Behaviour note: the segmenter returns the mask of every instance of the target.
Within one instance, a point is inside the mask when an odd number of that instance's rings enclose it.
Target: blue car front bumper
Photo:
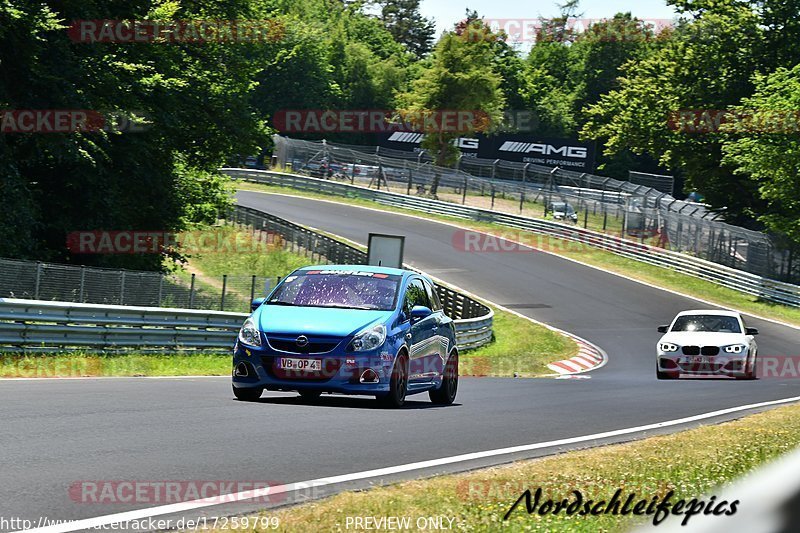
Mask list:
[[[386,345],[374,352],[360,353],[348,353],[339,347],[330,352],[322,354],[306,354],[279,352],[266,343],[260,348],[250,347],[237,342],[234,348],[233,359],[233,386],[239,388],[264,388],[268,390],[287,391],[312,390],[347,394],[378,395],[388,392],[391,373],[394,361],[394,355],[387,351]],[[318,360],[322,362],[320,370],[285,370],[278,364],[280,358]],[[369,373],[365,374],[369,370],[374,371],[374,376]]]

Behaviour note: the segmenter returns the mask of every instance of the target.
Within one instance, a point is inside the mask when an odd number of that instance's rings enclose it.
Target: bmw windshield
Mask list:
[[[340,308],[389,311],[394,309],[398,293],[401,276],[397,275],[356,271],[311,270],[307,271],[298,271],[287,277],[266,303],[270,305]]]
[[[674,332],[706,332],[729,333],[741,333],[741,329],[738,321],[735,317],[720,315],[684,315],[677,318],[671,330]]]

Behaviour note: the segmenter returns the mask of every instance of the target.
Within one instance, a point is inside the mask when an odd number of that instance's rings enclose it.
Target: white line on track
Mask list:
[[[46,533],[64,533],[87,529],[99,529],[110,524],[119,523],[210,507],[222,503],[232,503],[267,497],[312,487],[320,487],[386,476],[512,454],[599,440],[690,423],[744,411],[800,401],[800,396],[729,408],[662,422],[587,435],[537,443],[471,453],[340,475],[287,484],[178,503],[77,520],[71,522],[25,530],[29,532]]]

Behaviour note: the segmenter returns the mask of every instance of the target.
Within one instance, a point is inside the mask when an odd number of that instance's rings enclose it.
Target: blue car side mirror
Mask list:
[[[425,306],[414,306],[411,310],[411,320],[419,320],[427,317],[432,314],[432,310]]]
[[[251,301],[251,312],[256,310],[259,306],[263,304],[266,299],[267,298],[257,298]]]

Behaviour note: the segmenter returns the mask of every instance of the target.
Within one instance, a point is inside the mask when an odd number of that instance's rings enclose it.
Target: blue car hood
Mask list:
[[[253,315],[253,319],[258,325],[259,330],[268,334],[298,334],[343,337],[356,333],[361,329],[376,322],[388,320],[392,316],[393,311],[339,309],[335,308],[279,306],[273,305],[261,305]]]

